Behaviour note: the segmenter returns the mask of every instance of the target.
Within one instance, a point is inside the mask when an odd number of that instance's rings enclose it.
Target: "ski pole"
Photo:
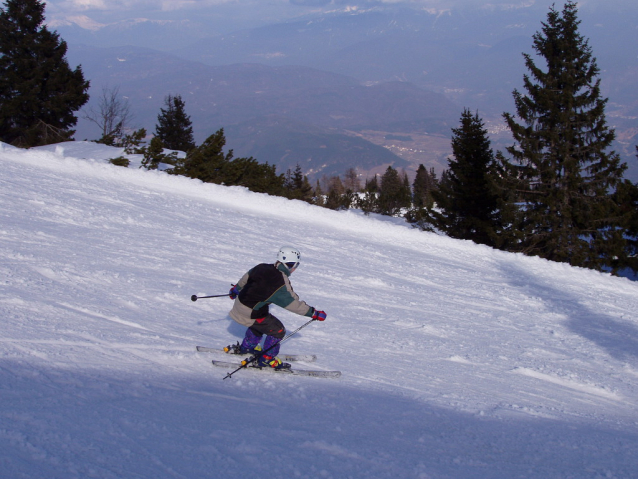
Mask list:
[[[226,293],[228,294],[215,295],[207,296],[201,296],[193,295],[191,296],[191,300],[194,302],[198,300],[199,299],[213,298],[230,296],[230,293]]]
[[[240,365],[235,371],[228,373],[223,379],[231,378],[233,374],[242,369],[248,367],[249,364],[255,361],[259,357],[264,354],[277,345],[280,345],[286,341],[292,336],[308,325],[316,319],[312,319],[285,337],[279,342],[274,344],[266,350],[262,351],[258,354],[253,355],[251,358],[243,360]]]

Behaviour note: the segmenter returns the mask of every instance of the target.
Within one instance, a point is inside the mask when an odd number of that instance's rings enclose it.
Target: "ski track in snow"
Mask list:
[[[390,218],[366,217],[356,211],[334,212],[301,203],[153,172],[115,167],[104,162],[120,152],[83,141],[27,150],[0,146],[0,478],[248,477],[257,474],[289,478],[638,478],[638,284],[629,280],[416,231]],[[291,280],[301,299],[329,313],[326,322],[311,324],[282,346],[285,352],[318,354],[312,369],[342,370],[340,380],[280,376],[244,370],[223,381],[225,371],[208,363],[217,354],[195,352],[194,345],[221,346],[241,339],[244,329],[228,319],[231,302],[224,298],[190,301],[190,294],[223,294],[254,264],[273,261],[278,246],[292,243],[302,250],[302,264]],[[307,320],[278,308],[272,308],[291,332]]]

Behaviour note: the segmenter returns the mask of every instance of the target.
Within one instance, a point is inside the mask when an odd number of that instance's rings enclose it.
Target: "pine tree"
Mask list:
[[[187,152],[195,147],[192,124],[190,118],[185,111],[185,104],[180,95],[175,96],[169,95],[165,99],[166,109],[161,108],[156,127],[155,135],[161,139],[165,148]]]
[[[416,176],[412,185],[412,206],[406,215],[406,220],[420,229],[429,231],[433,230],[430,212],[434,205],[433,193],[438,187],[438,182],[433,168],[428,171],[423,164],[420,164],[416,172]]]
[[[145,142],[145,139],[147,134],[145,128],[141,128],[124,135],[117,141],[115,146],[117,146],[125,148],[125,154],[144,154],[146,147],[141,145]]]
[[[616,189],[614,196],[618,204],[622,218],[626,244],[623,252],[611,260],[608,265],[614,273],[625,268],[629,268],[633,270],[634,274],[638,273],[638,185],[625,179]]]
[[[0,9],[0,140],[14,145],[28,147],[58,142],[70,139],[75,131],[68,129],[77,123],[74,113],[88,101],[89,82],[84,80],[81,67],[71,70],[66,59],[67,45],[55,31],[51,32],[43,25],[45,2],[37,0],[7,0],[5,9]]]
[[[225,155],[223,151],[226,143],[223,127],[207,138],[202,145],[190,150],[187,154],[185,158],[178,162],[173,171],[176,174],[199,179],[204,182],[216,183],[220,184],[224,182],[224,167],[233,159],[233,151],[231,150]]]
[[[325,204],[326,208],[337,210],[345,209],[349,208],[350,202],[346,195],[346,191],[340,176],[334,176],[329,178],[328,183],[328,192]]]
[[[231,161],[223,163],[220,170],[223,184],[229,186],[243,186],[254,192],[265,193],[278,196],[285,196],[284,185],[284,175],[276,175],[276,165],[262,164],[252,157],[246,158],[236,158]]]
[[[314,204],[318,206],[325,206],[326,199],[322,188],[319,179],[318,181],[317,179],[316,184],[314,191]]]
[[[388,166],[381,179],[381,185],[379,189],[378,205],[379,209],[378,212],[385,215],[394,216],[398,215],[403,208],[409,208],[411,204],[411,193],[407,176],[404,172],[403,178],[393,166]]]
[[[617,186],[614,197],[619,207],[622,217],[624,235],[626,242],[624,250],[610,266],[614,272],[625,268],[630,268],[636,275],[638,272],[638,185],[628,180],[625,180]],[[636,149],[638,153],[638,145]]]
[[[306,175],[304,175],[299,164],[297,164],[295,170],[293,174],[293,180],[294,188],[297,193],[297,197],[301,200],[309,203],[313,203],[313,191],[308,179]]]
[[[449,158],[445,181],[440,183],[438,190],[432,193],[437,209],[431,209],[434,226],[454,238],[464,239],[491,246],[495,246],[498,242],[497,236],[499,219],[498,212],[498,200],[494,184],[494,156],[484,124],[477,113],[473,115],[469,110],[465,109],[460,120],[460,127],[452,129],[452,143],[453,158]]]
[[[366,180],[365,189],[366,192],[377,193],[379,192],[379,183],[377,175],[374,175],[372,179],[368,179]]]
[[[153,170],[157,169],[160,161],[160,158],[163,154],[163,145],[161,140],[157,137],[153,137],[150,142],[148,147],[141,162],[141,167],[139,168],[144,168],[148,170]]]
[[[307,178],[303,173],[299,164],[297,164],[293,173],[289,168],[287,171],[284,182],[285,196],[290,199],[297,199],[311,203],[313,202],[313,190]]]
[[[427,191],[430,196],[438,189],[438,185],[439,181],[437,178],[435,171],[433,167],[431,167],[429,172],[428,183]],[[432,200],[433,202],[433,197]]]
[[[364,190],[364,194],[359,196],[356,202],[356,206],[362,210],[367,215],[374,212],[375,213],[379,211],[379,203],[378,199],[379,195],[379,189],[377,176],[376,175],[371,179],[366,179]]]
[[[423,164],[420,164],[416,172],[415,179],[412,186],[413,196],[413,204],[415,208],[429,208],[433,206],[433,200],[432,193],[437,187],[437,181],[435,172],[432,167],[428,173],[428,171]]]
[[[515,90],[513,94],[518,117],[524,122],[520,125],[513,114],[505,113],[504,117],[516,143],[507,149],[511,161],[499,153],[498,157],[506,183],[504,190],[513,191],[524,206],[517,210],[513,230],[521,233],[517,243],[511,249],[557,261],[594,268],[599,268],[612,257],[620,254],[624,244],[622,232],[618,226],[619,216],[611,192],[619,182],[626,167],[615,152],[606,153],[616,134],[607,126],[604,111],[608,99],[601,99],[599,70],[587,40],[578,33],[577,3],[567,1],[561,13],[551,8],[541,31],[533,36],[533,48],[546,62],[546,72],[536,66],[531,55],[524,53],[525,63],[532,76],[524,75],[525,95]]]
[[[251,157],[247,158],[233,158],[233,149],[224,154],[226,142],[223,128],[208,137],[203,144],[189,151],[184,159],[178,160],[172,174],[188,176],[209,183],[223,184],[227,186],[244,186],[253,191],[275,195],[284,196],[284,175],[277,175],[275,165],[261,164]]]
[[[153,137],[150,142],[149,146],[144,149],[143,157],[140,168],[144,168],[148,170],[157,170],[160,163],[175,165],[178,160],[177,154],[176,152],[164,153],[164,145],[159,137]]]

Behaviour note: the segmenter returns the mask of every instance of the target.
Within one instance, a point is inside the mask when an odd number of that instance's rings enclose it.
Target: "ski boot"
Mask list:
[[[230,345],[223,348],[225,353],[239,355],[253,354],[253,355],[257,352],[261,350],[261,348],[259,345],[253,349],[243,347],[238,341],[235,345]]]
[[[282,361],[276,357],[271,356],[269,355],[263,354],[258,357],[256,367],[262,368],[265,367],[274,368],[272,369],[279,370],[290,369],[291,365]]]

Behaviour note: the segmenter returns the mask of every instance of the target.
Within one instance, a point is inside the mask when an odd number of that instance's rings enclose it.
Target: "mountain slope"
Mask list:
[[[417,6],[387,5],[347,12],[337,11],[309,16],[302,19],[224,34],[200,40],[189,46],[174,51],[182,57],[214,65],[241,62],[257,62],[273,66],[302,65],[349,76],[363,82],[403,81],[427,90],[442,93],[457,105],[452,122],[456,123],[464,107],[479,112],[483,119],[496,126],[491,135],[494,147],[502,151],[512,143],[511,135],[502,126],[502,113],[515,111],[512,93],[515,89],[522,90],[525,70],[523,53],[533,54],[533,34],[541,29],[547,15],[549,4],[528,1],[502,5],[468,2],[445,11],[426,10]],[[638,100],[635,87],[638,80],[634,49],[624,47],[638,43],[636,6],[626,2],[579,2],[580,33],[587,38],[601,70],[602,94],[610,99],[607,111],[609,123],[618,133],[613,147],[629,166],[627,178],[638,181],[638,165],[635,161],[635,149],[638,126]],[[432,162],[433,152],[417,142],[411,148],[425,151],[420,162],[440,173],[447,165],[445,161]],[[402,134],[413,134],[424,129],[404,124]],[[449,138],[450,132],[449,125],[442,133]]]
[[[634,477],[638,443],[638,285],[628,280],[423,233],[382,218],[368,218],[353,212],[334,212],[301,203],[175,177],[67,157],[92,157],[73,144],[24,151],[1,145],[0,208],[0,322],[0,477],[243,477],[260,470],[279,477],[390,478]],[[325,323],[312,323],[282,347],[287,352],[317,353],[316,368],[343,370],[339,381],[243,372],[224,382],[225,370],[210,366],[212,356],[194,352],[195,344],[219,346],[239,340],[244,331],[226,316],[231,304],[226,298],[190,302],[190,294],[222,294],[253,264],[272,260],[278,247],[289,242],[300,247],[303,263],[291,279],[299,296],[329,314]],[[277,308],[275,312],[292,331],[306,320]]]
[[[441,95],[421,89],[407,83],[395,82],[366,86],[352,78],[306,67],[290,66],[273,67],[255,64],[212,66],[185,60],[162,52],[133,47],[106,48],[70,47],[69,62],[74,65],[81,64],[87,78],[91,79],[93,101],[87,107],[96,109],[102,88],[119,86],[119,94],[128,99],[137,127],[144,127],[152,134],[166,95],[181,95],[186,104],[186,112],[191,118],[197,143],[201,143],[216,130],[270,116],[283,118],[296,127],[282,130],[282,137],[269,138],[269,145],[276,143],[276,151],[289,150],[292,157],[307,159],[307,151],[298,150],[284,139],[289,135],[312,137],[316,128],[331,129],[327,136],[335,135],[328,143],[346,142],[347,149],[326,148],[323,155],[312,156],[307,170],[321,170],[325,156],[339,158],[349,149],[356,149],[364,139],[349,140],[348,130],[374,129],[384,131],[394,131],[406,129],[448,134],[457,116],[456,107]],[[338,173],[342,174],[350,167],[387,164],[389,155],[397,164],[402,161],[395,155],[370,143],[366,147],[367,156],[358,163],[352,161],[340,166]],[[280,166],[279,171],[284,173],[288,164],[263,146],[257,160]],[[95,139],[98,135],[96,127],[83,120],[78,125],[77,139]],[[241,152],[246,150],[255,139],[239,137],[227,146]]]
[[[521,87],[525,71],[522,53],[532,53],[532,35],[540,30],[548,12],[549,5],[536,2],[520,2],[518,6],[486,4],[470,2],[443,11],[402,5],[386,5],[346,12],[337,10],[327,13],[310,15],[301,19],[278,23],[197,40],[192,45],[173,50],[179,56],[213,65],[243,62],[257,62],[272,65],[302,65],[343,74],[365,81],[385,81],[398,78],[435,91],[445,91],[462,105],[492,116],[512,108],[512,89]],[[636,94],[622,79],[626,75],[635,79],[633,52],[621,46],[635,44],[637,38],[635,5],[623,7],[616,2],[584,2],[579,6],[582,34],[589,39],[606,81],[604,95],[611,94],[611,101],[627,105],[635,102]]]

